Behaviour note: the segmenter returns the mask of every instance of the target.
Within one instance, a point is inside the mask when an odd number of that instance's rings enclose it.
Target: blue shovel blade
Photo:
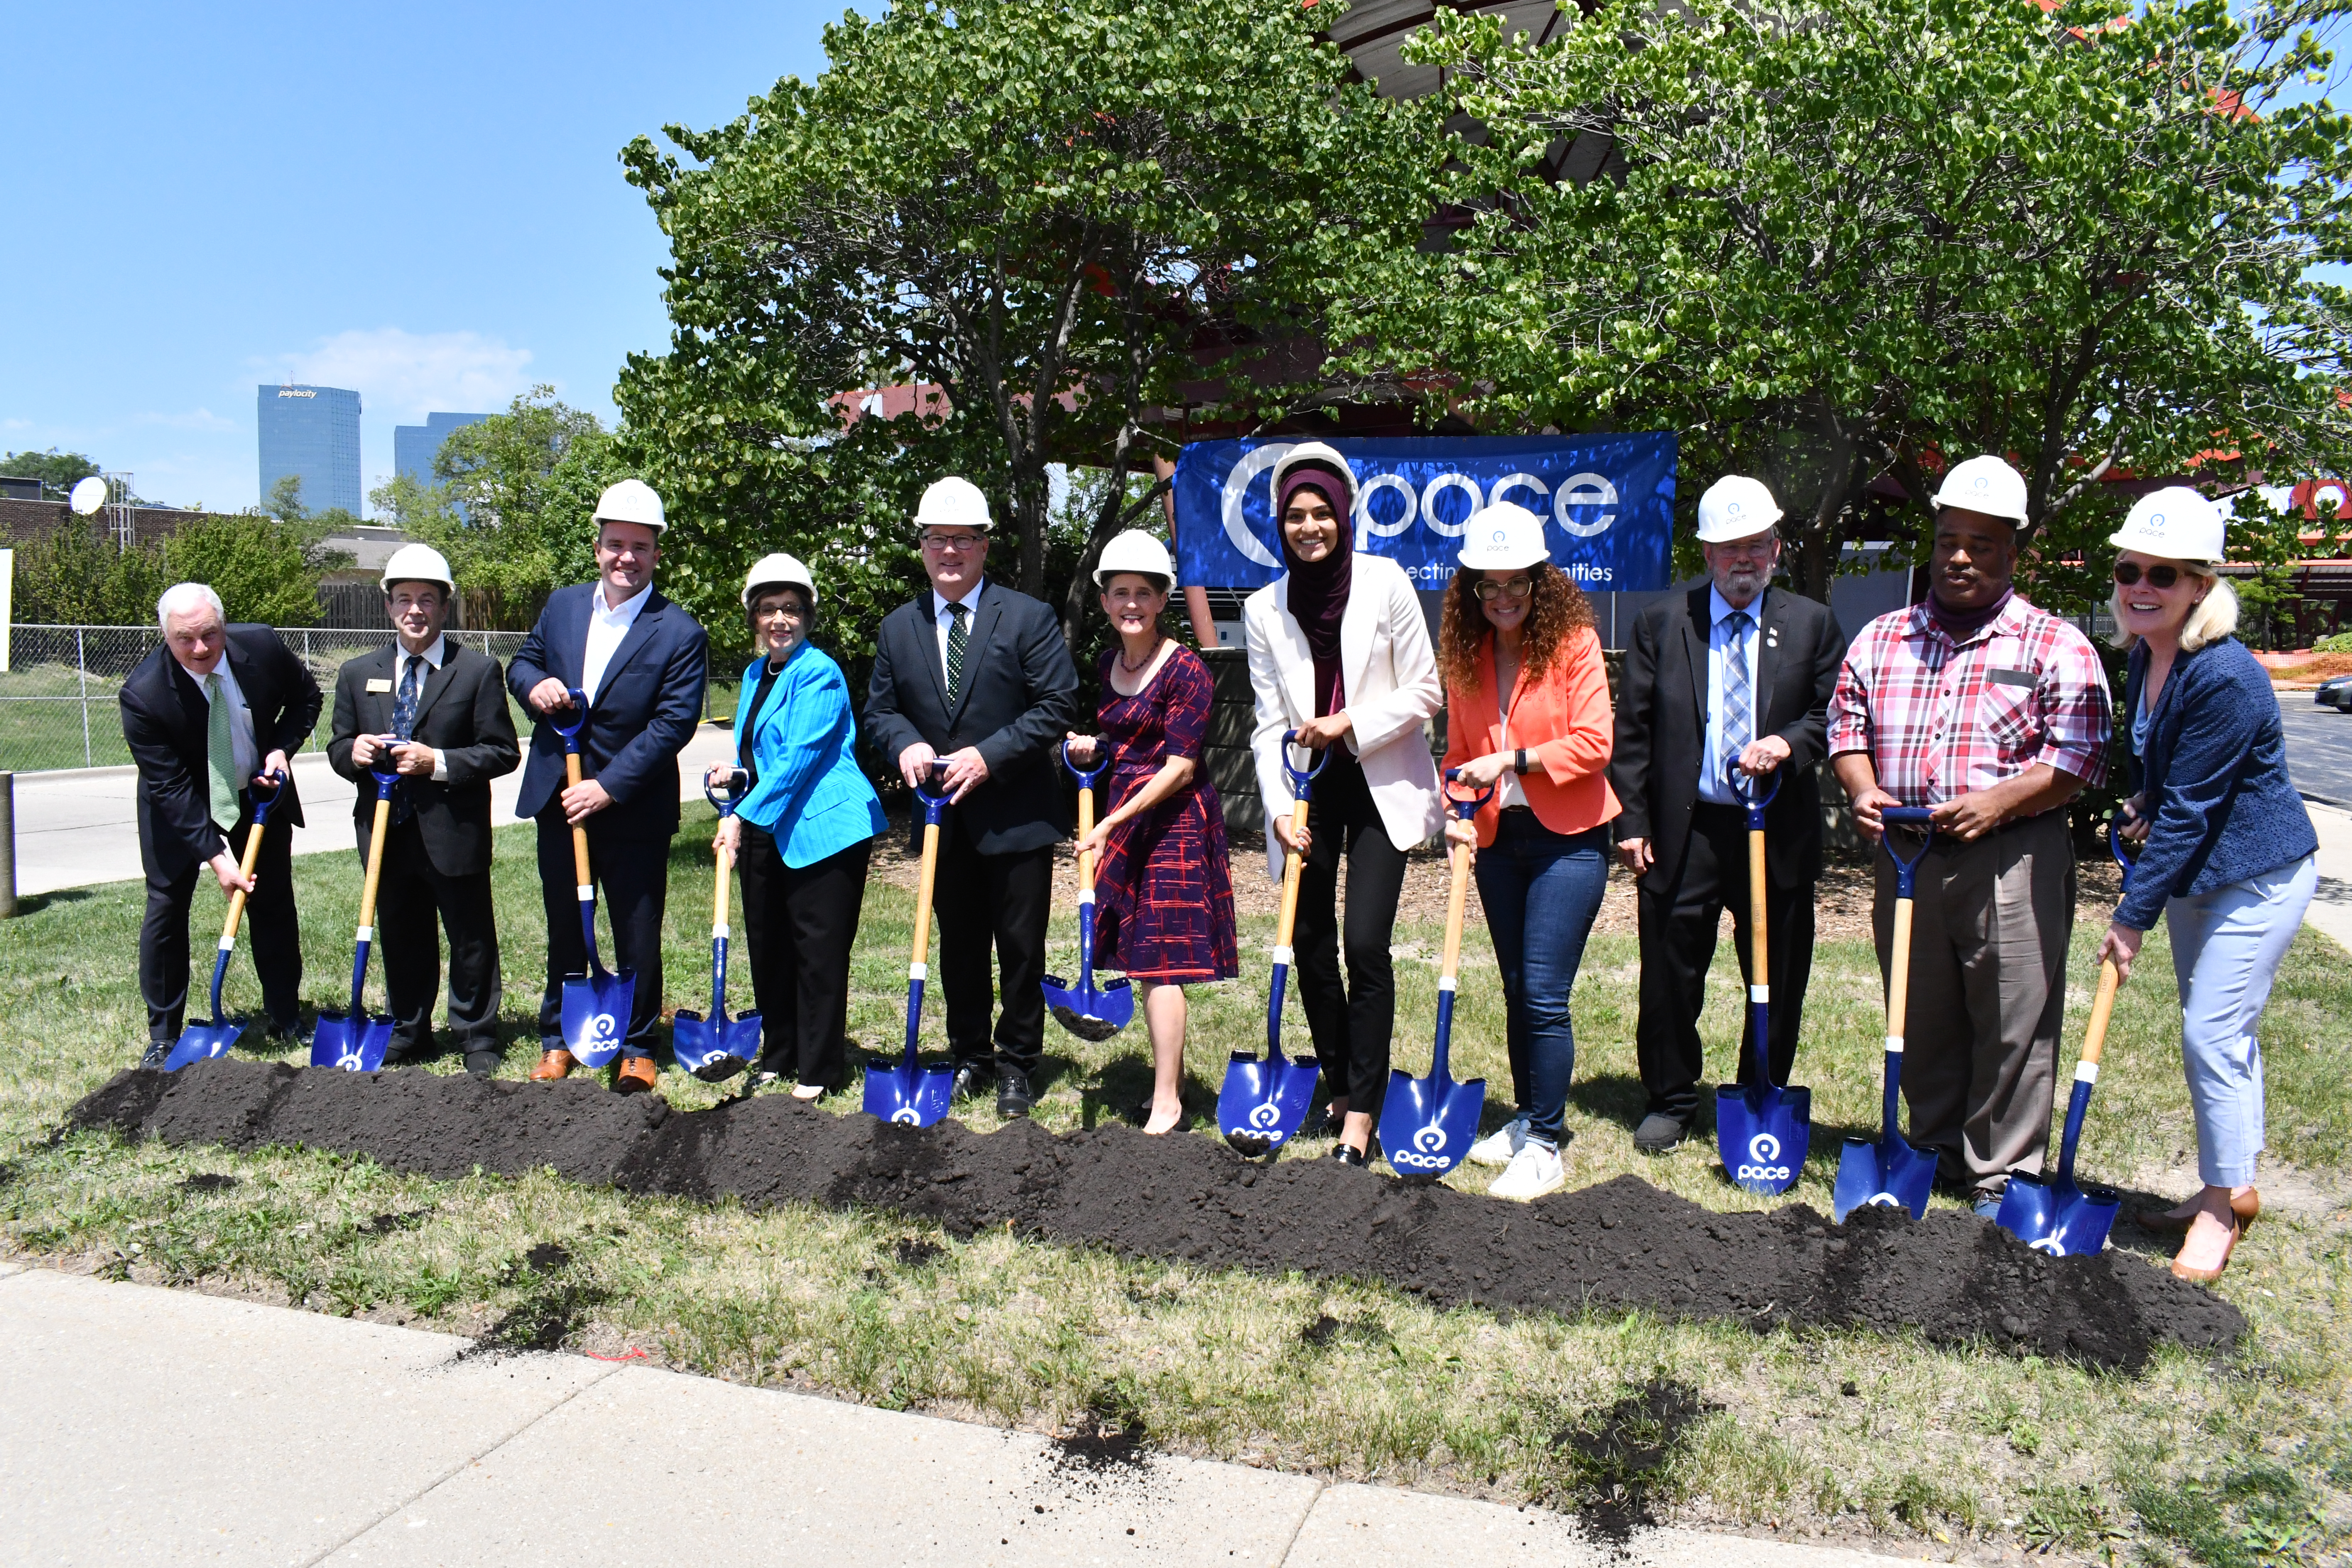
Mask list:
[[[1811,1126],[1810,1089],[1723,1085],[1719,1086],[1717,1114],[1718,1151],[1725,1171],[1740,1188],[1756,1194],[1769,1196],[1784,1194],[1798,1179],[1809,1152]]]
[[[321,1013],[317,1019],[310,1057],[310,1067],[371,1072],[381,1069],[392,1037],[394,1021],[390,1017],[362,1014],[356,1017],[332,1013]]]
[[[1916,1149],[1898,1136],[1881,1142],[1847,1138],[1842,1147],[1832,1201],[1832,1219],[1841,1225],[1855,1208],[1873,1205],[1898,1207],[1908,1211],[1915,1221],[1925,1216],[1936,1169],[1936,1156]]]
[[[1399,1175],[1427,1178],[1442,1177],[1462,1163],[1476,1136],[1484,1105],[1485,1081],[1479,1079],[1457,1084],[1435,1077],[1414,1079],[1401,1070],[1392,1070],[1378,1128],[1386,1159]]]
[[[1311,1108],[1319,1070],[1315,1064],[1277,1057],[1267,1059],[1238,1054],[1232,1057],[1218,1099],[1217,1116],[1220,1131],[1235,1149],[1248,1155],[1262,1155],[1280,1147],[1297,1133]]]
[[[2024,1175],[2010,1177],[1995,1223],[2034,1249],[2054,1256],[2090,1256],[2102,1251],[2120,1206],[2119,1195],[2111,1189],[2096,1187],[2086,1190],[2067,1183]]]
[[[606,1066],[617,1055],[626,1033],[634,1002],[634,972],[621,972],[567,977],[562,983],[561,1028],[566,1049],[582,1064],[592,1068]]]
[[[1068,985],[1056,976],[1047,975],[1043,978],[1043,992],[1049,1010],[1064,1028],[1079,1038],[1093,1041],[1107,1039],[1127,1026],[1133,1017],[1134,994],[1129,981],[1123,977],[1102,985]]]
[[[678,1066],[704,1082],[721,1082],[743,1071],[758,1056],[762,1043],[762,1016],[756,1012],[733,1018],[705,1019],[700,1014],[680,1009],[674,1016],[672,1049]]]
[[[889,1068],[870,1061],[866,1070],[862,1102],[865,1112],[893,1123],[928,1128],[944,1119],[950,1108],[953,1069],[925,1069],[910,1056],[901,1066]]]
[[[191,1063],[209,1059],[227,1053],[242,1033],[243,1024],[215,1019],[210,1023],[187,1026],[165,1060],[163,1070],[176,1071]]]

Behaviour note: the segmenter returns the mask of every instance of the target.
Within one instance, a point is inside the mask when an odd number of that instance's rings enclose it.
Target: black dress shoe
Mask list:
[[[502,1063],[503,1051],[495,1047],[470,1049],[466,1052],[465,1058],[466,1071],[478,1078],[488,1078],[493,1076]]]
[[[1647,1114],[1634,1131],[1633,1142],[1636,1150],[1648,1153],[1661,1153],[1671,1151],[1689,1137],[1689,1121],[1664,1112],[1654,1111]]]
[[[1360,1168],[1365,1166],[1367,1162],[1366,1153],[1340,1142],[1333,1147],[1330,1157],[1343,1164]]]
[[[951,1087],[951,1100],[959,1103],[968,1101],[988,1082],[992,1075],[984,1064],[971,1061],[965,1061],[956,1064]]]
[[[1002,1119],[1027,1117],[1034,1103],[1031,1089],[1025,1074],[1016,1069],[1003,1068],[998,1073],[997,1112]]]
[[[138,1065],[142,1069],[162,1069],[172,1048],[172,1042],[157,1041],[147,1045]]]
[[[292,1047],[304,1043],[298,1015],[295,1018],[285,1021],[271,1020],[266,1027],[266,1040],[269,1045],[277,1047]]]

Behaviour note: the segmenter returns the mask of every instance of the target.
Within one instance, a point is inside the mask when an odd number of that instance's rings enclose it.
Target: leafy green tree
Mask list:
[[[0,476],[39,479],[47,496],[60,497],[82,478],[99,475],[101,471],[100,466],[83,454],[62,452],[54,447],[45,451],[18,451],[0,455]]]
[[[1385,363],[1431,366],[1489,421],[1677,429],[1694,479],[1738,467],[1764,476],[1788,508],[1792,576],[1802,592],[1824,596],[1843,531],[1883,475],[1922,501],[1944,457],[2011,453],[2027,476],[2043,560],[2055,563],[2101,532],[2103,476],[2188,471],[2217,446],[2271,473],[2335,470],[2347,450],[2345,293],[2311,270],[2347,253],[2344,186],[2352,128],[2326,104],[2291,98],[2327,58],[2303,23],[2326,19],[2338,0],[2292,9],[2257,3],[2234,20],[2224,0],[2076,0],[2058,11],[1979,0],[1789,0],[1762,9],[1733,0],[1609,0],[1537,46],[1486,16],[1441,10],[1415,57],[1445,65],[1459,104],[1492,134],[1456,142],[1455,203],[1476,215],[1448,253],[1371,258],[1349,321]],[[1557,181],[1550,160],[1570,142],[1608,151],[1601,178]],[[2222,464],[2219,482],[2235,488],[2254,477]]]
[[[205,582],[221,596],[231,620],[297,626],[315,625],[319,618],[318,589],[322,569],[313,559],[314,542],[302,524],[262,514],[205,514],[171,534],[162,542],[161,561],[166,582]]]
[[[26,625],[132,626],[152,623],[156,600],[166,584],[160,552],[152,546],[120,551],[110,531],[90,526],[81,518],[70,518],[61,526],[16,547],[12,614],[17,623]]]
[[[1413,246],[1431,204],[1437,121],[1426,107],[1381,101],[1317,28],[1329,19],[1290,0],[978,0],[951,6],[899,0],[877,21],[849,14],[824,32],[828,68],[813,84],[787,77],[735,122],[705,132],[667,126],[675,155],[639,137],[623,154],[670,239],[671,353],[631,359],[616,395],[650,477],[707,531],[710,584],[775,542],[811,542],[825,562],[889,567],[919,479],[959,466],[997,498],[1011,557],[997,567],[1033,595],[1047,591],[1049,463],[1076,455],[1120,470],[1164,441],[1143,417],[1154,405],[1217,403],[1223,372],[1273,337],[1310,340],[1326,288],[1353,249]],[[877,430],[840,431],[839,395],[908,383],[938,389],[939,400]],[[1121,488],[1112,488],[1071,571],[1129,515]],[[845,516],[845,501],[885,510]]]
[[[488,599],[494,624],[527,624],[553,587],[594,578],[592,518],[601,489],[628,471],[616,464],[610,437],[593,415],[563,405],[550,386],[539,385],[515,398],[506,412],[451,431],[436,455],[431,485],[403,474],[370,494],[373,508],[446,555],[463,589]]]

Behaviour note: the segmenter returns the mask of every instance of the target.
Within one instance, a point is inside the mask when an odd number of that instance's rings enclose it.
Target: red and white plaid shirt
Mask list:
[[[2012,596],[1998,616],[1957,645],[1934,621],[1926,604],[1882,616],[1867,625],[1849,647],[1829,710],[1828,752],[1864,752],[1872,758],[1879,785],[1906,805],[1927,806],[1998,784],[2042,763],[2095,784],[2103,779],[2112,722],[2106,677],[2093,645],[2074,625]]]

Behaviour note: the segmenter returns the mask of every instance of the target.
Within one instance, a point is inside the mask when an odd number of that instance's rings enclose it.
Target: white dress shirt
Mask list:
[[[968,606],[967,635],[971,633],[970,616],[976,614],[978,600],[985,585],[986,580],[984,574],[976,580],[971,588],[961,600],[951,601],[940,595],[935,588],[932,592],[936,637],[943,682],[946,679],[948,639],[953,618],[950,611],[950,605],[959,603]]]
[[[600,581],[594,587],[582,666],[582,690],[593,707],[611,661],[649,598],[651,581],[617,606],[608,606],[605,585]]]
[[[433,642],[419,654],[412,654],[404,644],[394,643],[394,696],[396,705],[401,684],[405,680],[411,658],[424,658],[429,671],[436,671],[443,666],[447,651],[446,635],[437,635]],[[445,752],[439,748],[431,748],[434,760],[432,778],[435,782],[447,782],[448,774]],[[419,694],[421,702],[423,685],[430,675],[420,675]]]
[[[1716,587],[1709,586],[1710,626],[1708,642],[1706,712],[1698,784],[1699,799],[1727,806],[1745,805],[1734,790],[1725,766],[1723,710],[1727,658],[1736,657],[1743,660],[1747,670],[1751,704],[1760,697],[1757,683],[1757,649],[1765,595],[1761,593],[1745,609],[1750,623],[1742,629],[1736,648],[1728,618],[1737,612]],[[1763,733],[1754,713],[1749,714],[1749,739],[1751,742]]]
[[[232,671],[225,650],[212,673],[220,679],[221,699],[229,704],[233,764],[237,788],[244,789],[259,773],[260,756],[249,706]],[[208,676],[188,668],[184,662],[181,667],[211,703],[214,698]]]

